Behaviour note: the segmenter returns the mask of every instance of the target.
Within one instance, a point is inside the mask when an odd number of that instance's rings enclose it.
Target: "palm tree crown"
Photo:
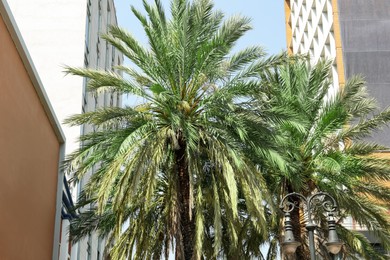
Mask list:
[[[251,222],[257,234],[266,237],[266,224],[263,209],[259,206],[262,202],[261,190],[265,188],[258,170],[245,153],[245,144],[254,144],[245,123],[250,122],[257,132],[256,139],[264,145],[256,150],[267,157],[267,144],[271,143],[272,135],[264,120],[244,108],[245,97],[258,87],[257,75],[275,63],[277,59],[264,59],[264,53],[261,47],[250,47],[232,55],[230,53],[235,43],[250,27],[248,18],[237,16],[225,19],[221,12],[213,10],[213,3],[208,0],[172,0],[171,5],[171,18],[168,19],[161,2],[157,0],[153,4],[143,3],[147,16],[132,7],[134,14],[142,24],[149,41],[148,46],[143,46],[129,33],[118,27],[112,27],[104,39],[118,49],[139,68],[117,67],[127,75],[123,78],[115,72],[97,71],[89,69],[67,68],[68,73],[88,78],[88,90],[95,93],[112,90],[141,97],[145,102],[135,107],[115,108],[105,108],[68,118],[67,123],[75,125],[89,124],[95,126],[97,130],[81,137],[83,146],[68,158],[66,165],[78,180],[92,167],[98,168],[84,188],[84,196],[80,201],[80,205],[96,202],[97,210],[86,211],[73,225],[73,233],[77,239],[94,229],[99,229],[103,235],[110,234],[116,241],[110,255],[116,260],[128,256],[159,259],[162,254],[168,256],[170,248],[174,248],[177,259],[208,258],[231,254],[239,245],[239,224],[243,217]],[[244,204],[245,214],[241,212],[240,204]],[[123,230],[125,220],[128,226]]]
[[[374,156],[375,152],[385,149],[383,146],[367,141],[366,136],[390,121],[390,109],[377,113],[376,101],[369,97],[363,80],[358,77],[351,78],[344,87],[336,88],[331,85],[331,62],[321,62],[314,66],[308,65],[307,59],[293,57],[291,61],[277,68],[276,73],[267,79],[269,83],[269,104],[275,109],[288,111],[292,120],[275,126],[281,138],[279,144],[286,160],[286,172],[272,171],[270,167],[266,176],[269,189],[276,195],[276,206],[282,197],[288,193],[295,192],[308,196],[318,191],[327,192],[337,200],[340,210],[338,231],[341,239],[345,242],[344,253],[352,256],[355,252],[368,259],[384,259],[383,255],[376,253],[365,238],[360,233],[342,228],[343,220],[347,217],[351,217],[361,225],[366,227],[378,237],[386,249],[390,244],[390,220],[385,210],[389,208],[390,188],[384,184],[390,180],[390,165],[389,159]],[[298,259],[308,259],[308,250],[305,230],[300,231],[301,223],[306,220],[299,210],[292,215],[296,235],[304,244],[298,252]],[[323,214],[318,214],[316,219],[321,227],[318,231],[318,248],[323,257],[329,257],[324,245],[326,241],[326,220]],[[281,212],[279,212],[279,221],[274,221],[274,239],[281,239]]]

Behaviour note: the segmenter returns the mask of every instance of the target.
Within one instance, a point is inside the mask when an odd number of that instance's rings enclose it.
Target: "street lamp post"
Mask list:
[[[338,238],[336,231],[336,226],[334,218],[334,213],[337,208],[337,204],[334,198],[327,193],[323,192],[319,192],[312,195],[308,198],[306,198],[302,195],[294,192],[286,195],[282,200],[280,204],[280,209],[285,213],[285,237],[284,241],[281,245],[283,250],[288,254],[293,254],[301,243],[296,241],[295,241],[292,229],[291,218],[291,213],[295,208],[299,208],[299,201],[290,201],[290,199],[298,198],[306,204],[307,216],[308,220],[306,226],[309,236],[309,244],[311,260],[315,260],[315,253],[314,232],[317,227],[317,225],[313,223],[312,217],[313,209],[320,206],[328,213],[328,222],[329,234],[328,241],[326,244],[328,251],[333,254],[336,254],[340,251],[343,244]]]

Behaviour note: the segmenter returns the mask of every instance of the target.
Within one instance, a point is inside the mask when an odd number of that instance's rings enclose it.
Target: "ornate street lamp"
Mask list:
[[[282,200],[280,204],[280,209],[285,213],[285,236],[284,241],[281,245],[283,251],[287,254],[293,254],[301,243],[296,241],[293,234],[290,214],[295,208],[299,208],[299,201],[290,201],[289,198],[297,197],[306,204],[308,219],[306,226],[309,236],[309,244],[311,260],[315,260],[314,230],[318,227],[313,223],[312,214],[313,207],[322,206],[324,210],[328,213],[328,220],[329,234],[328,241],[326,244],[328,251],[333,254],[337,254],[340,251],[343,244],[338,238],[336,231],[336,223],[333,216],[334,212],[337,208],[337,204],[334,198],[327,193],[323,192],[319,192],[312,195],[307,199],[302,195],[294,192],[286,195]]]

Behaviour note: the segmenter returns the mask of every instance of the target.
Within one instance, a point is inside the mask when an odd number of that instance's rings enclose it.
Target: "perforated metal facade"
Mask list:
[[[355,75],[363,75],[366,81],[370,94],[376,98],[381,108],[384,109],[390,105],[390,0],[339,0],[340,20],[341,35],[346,79]],[[371,137],[375,141],[390,147],[390,129],[385,127],[382,131],[376,133]]]

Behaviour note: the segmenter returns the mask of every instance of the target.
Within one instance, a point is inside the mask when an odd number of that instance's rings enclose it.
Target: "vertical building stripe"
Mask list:
[[[286,35],[287,47],[287,51],[289,55],[293,54],[292,40],[292,36],[291,19],[291,9],[290,0],[285,0],[284,6],[285,10],[285,17]]]
[[[340,88],[341,86],[342,88],[345,84],[345,74],[343,56],[342,45],[341,34],[339,18],[338,2],[337,1],[339,0],[332,0],[333,20],[333,26],[334,34],[336,49],[336,58],[337,70],[339,81]]]

